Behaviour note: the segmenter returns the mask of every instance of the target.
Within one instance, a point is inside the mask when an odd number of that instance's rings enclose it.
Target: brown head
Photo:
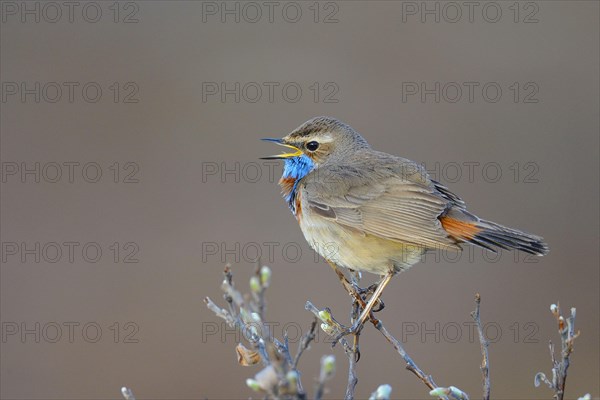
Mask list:
[[[282,154],[264,158],[267,159],[284,159],[292,157],[299,157],[304,155],[311,159],[316,166],[322,165],[328,162],[338,161],[360,149],[368,148],[369,146],[365,139],[357,132],[349,126],[334,118],[328,117],[316,117],[307,121],[287,135],[280,139],[263,139],[291,148],[295,152]]]

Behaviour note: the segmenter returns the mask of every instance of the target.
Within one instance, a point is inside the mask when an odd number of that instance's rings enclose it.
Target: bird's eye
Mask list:
[[[318,149],[319,145],[319,143],[315,141],[311,141],[306,144],[306,148],[310,151],[315,151]]]

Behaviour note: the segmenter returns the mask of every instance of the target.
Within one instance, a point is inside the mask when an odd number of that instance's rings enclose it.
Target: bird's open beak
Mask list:
[[[264,159],[268,160],[273,159],[283,159],[287,158],[300,156],[303,154],[300,149],[292,145],[285,143],[282,139],[276,138],[264,138],[260,140],[273,142],[285,147],[295,150],[295,152],[291,153],[282,153],[282,154],[265,157],[261,157],[260,159]]]

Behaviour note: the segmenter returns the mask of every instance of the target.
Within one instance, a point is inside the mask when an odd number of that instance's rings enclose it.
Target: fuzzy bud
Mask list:
[[[260,292],[262,289],[260,281],[258,277],[256,276],[252,276],[249,281],[249,284],[250,288],[253,293],[260,293]]]
[[[261,389],[265,391],[270,392],[277,386],[279,378],[275,369],[272,365],[269,365],[255,375],[255,380],[259,385]]]
[[[332,320],[332,318],[331,313],[327,310],[322,310],[320,311],[319,312],[319,317],[321,320],[323,322],[327,324],[331,324]]]
[[[335,328],[330,325],[326,323],[322,323],[320,326],[323,331],[330,336],[334,336],[336,333],[336,332]]]
[[[262,266],[260,270],[260,282],[264,288],[265,288],[269,287],[272,273],[270,268],[267,266]]]
[[[286,374],[286,379],[290,384],[291,385],[296,385],[298,380],[298,374],[296,371],[292,370]]]
[[[434,389],[429,392],[430,396],[435,397],[445,397],[450,396],[455,399],[460,400],[470,400],[467,394],[461,390],[453,386],[447,388],[443,387],[438,387]]]
[[[257,392],[261,391],[261,387],[259,383],[259,382],[254,379],[249,379],[251,378],[247,379],[246,380],[246,385],[251,389]]]
[[[369,399],[370,400],[389,400],[391,395],[392,389],[392,388],[389,384],[385,384],[379,386],[376,391],[372,393]]]
[[[131,389],[126,387],[122,387],[121,390],[122,395],[125,399],[126,400],[135,400],[135,397]]]
[[[259,314],[255,312],[254,312],[250,314],[250,316],[253,322],[260,323],[261,323],[261,318]]]
[[[321,358],[321,362],[320,381],[324,382],[332,378],[335,373],[335,355],[328,355]]]
[[[287,392],[290,394],[295,394],[297,393],[298,385],[298,378],[299,378],[298,374],[299,373],[294,370],[290,370],[286,375],[287,388]]]

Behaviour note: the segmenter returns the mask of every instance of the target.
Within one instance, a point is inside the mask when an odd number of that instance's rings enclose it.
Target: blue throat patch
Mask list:
[[[294,214],[296,213],[295,206],[295,198],[298,182],[313,170],[314,164],[312,160],[305,155],[288,158],[284,159],[284,167],[282,177],[282,179],[294,179],[293,189],[287,194],[284,197],[287,202],[289,207]]]

